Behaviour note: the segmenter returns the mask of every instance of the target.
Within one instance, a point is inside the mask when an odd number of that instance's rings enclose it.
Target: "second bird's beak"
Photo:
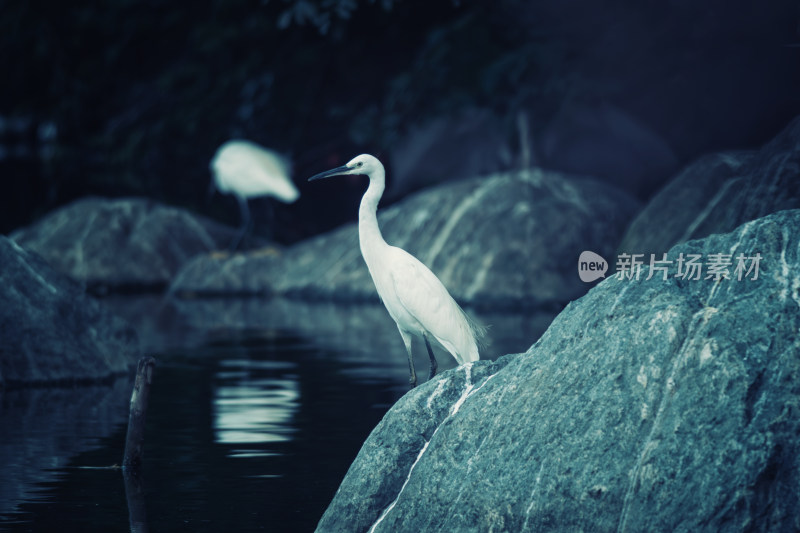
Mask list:
[[[337,175],[347,174],[352,169],[346,165],[343,166],[339,167],[326,171],[320,173],[315,175],[308,179],[308,181],[311,181],[331,177]]]

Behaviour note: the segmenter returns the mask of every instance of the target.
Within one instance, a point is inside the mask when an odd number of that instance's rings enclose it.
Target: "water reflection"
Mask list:
[[[0,516],[15,511],[18,502],[47,500],[47,487],[64,477],[61,469],[68,465],[71,457],[97,446],[98,441],[109,436],[121,425],[125,423],[132,382],[128,379],[118,379],[113,384],[78,387],[35,388],[19,390],[0,390],[0,484]],[[107,464],[122,462],[121,449]]]
[[[139,485],[124,484],[120,471],[95,468],[120,462],[122,454],[131,381],[121,379],[122,396],[105,399],[92,393],[92,386],[77,392],[88,393],[87,401],[74,405],[76,390],[57,391],[54,401],[28,403],[51,391],[26,391],[25,402],[10,392],[0,396],[4,400],[0,414],[0,451],[5,451],[0,487],[0,501],[8,499],[0,514],[0,531],[122,531],[135,523],[140,530],[161,531],[312,531],[367,435],[407,387],[398,391],[393,381],[374,370],[368,383],[351,378],[351,365],[334,352],[312,347],[306,339],[265,329],[254,331],[228,330],[227,336],[187,349],[159,353],[148,410],[143,469]],[[112,427],[87,425],[80,434],[83,447],[70,448],[55,462],[47,447],[76,432],[74,428],[106,411],[116,413]],[[15,466],[26,457],[25,472]],[[42,440],[30,441],[35,432]]]
[[[220,361],[216,375],[218,383],[213,390],[214,432],[216,443],[233,446],[228,456],[248,457],[267,456],[273,453],[257,446],[261,444],[289,441],[296,430],[292,422],[300,404],[300,391],[296,376],[295,364],[290,362],[232,359]]]
[[[147,421],[142,492],[149,526],[155,531],[206,531],[313,530],[365,438],[395,401],[408,390],[406,356],[394,323],[380,304],[343,306],[262,299],[171,300],[158,298],[120,298],[116,307],[136,325],[146,350],[158,359]],[[110,386],[0,392],[0,496],[0,530],[39,531],[92,530],[113,531],[127,529],[129,506],[119,472],[84,468],[119,463],[123,447],[131,382],[125,378]],[[478,315],[491,329],[492,344],[481,354],[485,359],[528,348],[550,321],[550,315]],[[418,368],[428,368],[424,347],[417,346]],[[441,353],[441,370],[456,364],[450,356]]]

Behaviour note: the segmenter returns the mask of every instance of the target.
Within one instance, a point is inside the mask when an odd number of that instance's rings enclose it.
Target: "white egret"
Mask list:
[[[267,196],[275,198],[285,203],[293,203],[300,195],[290,177],[291,165],[288,159],[273,151],[269,150],[249,141],[241,140],[232,140],[223,144],[217,151],[210,164],[213,176],[211,193],[214,187],[224,194],[233,194],[239,203],[242,221],[242,228],[230,247],[236,249],[249,228],[251,220],[248,204],[248,198]]]
[[[479,360],[477,340],[484,332],[483,328],[472,322],[451,296],[438,278],[421,262],[403,249],[389,245],[383,238],[378,223],[376,214],[379,201],[385,189],[385,170],[380,161],[371,155],[364,154],[356,157],[343,166],[313,176],[308,181],[339,175],[365,175],[369,177],[369,186],[360,203],[359,216],[359,240],[362,254],[380,297],[398,328],[408,355],[411,387],[416,386],[416,377],[411,348],[412,335],[420,336],[424,340],[430,359],[429,379],[436,375],[437,363],[429,341],[431,337],[437,341],[461,364]]]

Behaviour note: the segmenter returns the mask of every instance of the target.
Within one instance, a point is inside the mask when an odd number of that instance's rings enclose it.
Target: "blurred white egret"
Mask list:
[[[364,154],[356,157],[345,165],[313,176],[308,181],[339,175],[367,175],[370,180],[369,186],[360,203],[359,216],[359,239],[362,254],[380,297],[397,326],[404,342],[408,356],[411,386],[416,386],[416,374],[413,362],[411,346],[411,334],[423,337],[430,359],[430,371],[428,380],[436,374],[437,363],[429,342],[430,336],[436,340],[461,364],[479,360],[477,338],[483,335],[483,329],[471,321],[451,296],[438,278],[421,262],[403,249],[389,245],[382,237],[376,215],[378,203],[385,189],[385,172],[380,160],[370,155]]]
[[[285,203],[293,203],[300,195],[290,177],[291,165],[288,159],[275,152],[245,140],[232,140],[223,144],[218,150],[212,160],[210,166],[213,175],[212,186],[224,194],[233,194],[239,203],[242,221],[242,228],[230,247],[236,249],[249,228],[251,218],[247,202],[249,198],[267,196],[275,198]]]

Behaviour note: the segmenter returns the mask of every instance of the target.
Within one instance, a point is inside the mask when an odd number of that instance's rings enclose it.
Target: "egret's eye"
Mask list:
[[[357,167],[361,167],[363,166],[363,162],[359,161],[359,163],[358,161],[356,165]]]

